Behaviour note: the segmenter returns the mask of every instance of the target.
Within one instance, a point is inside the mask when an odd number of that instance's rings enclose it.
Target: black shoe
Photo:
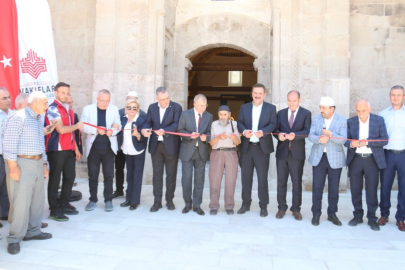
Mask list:
[[[226,213],[229,215],[234,215],[234,210],[230,209],[232,210],[226,210]]]
[[[0,228],[4,227],[3,226],[0,222]]]
[[[183,208],[182,213],[184,214],[188,213],[192,208],[193,207],[187,205]]]
[[[8,220],[8,216],[3,216],[5,217],[0,217],[0,221],[1,220],[7,221]]]
[[[380,231],[380,227],[377,223],[376,221],[368,221],[368,224],[373,231]]]
[[[172,200],[169,201],[168,200],[166,206],[168,210],[175,210],[175,206]]]
[[[127,207],[131,205],[130,201],[125,201],[125,202],[120,204],[121,207]]]
[[[48,218],[56,221],[64,222],[69,220],[69,218],[63,214],[61,213],[53,213],[51,212]]]
[[[204,211],[199,207],[198,208],[194,207],[193,210],[195,212],[199,215],[205,215]]]
[[[43,232],[35,236],[31,237],[25,237],[24,236],[23,241],[38,240],[46,240],[52,238],[52,234],[48,233],[45,233]]]
[[[19,243],[12,243],[8,244],[7,250],[8,252],[9,253],[13,255],[18,254],[20,251],[20,247]]]
[[[217,215],[218,210],[210,210],[210,215]]]
[[[62,211],[64,215],[76,215],[80,213],[77,211],[77,210],[69,208],[64,208]]]
[[[123,191],[115,191],[113,194],[113,199],[119,197],[123,197],[124,195]]]
[[[131,204],[130,208],[128,209],[131,210],[136,210],[139,204]]]
[[[311,224],[315,226],[318,226],[320,223],[320,217],[318,216],[313,216],[312,221],[311,219]]]
[[[341,222],[335,214],[331,215],[329,215],[327,219],[327,220],[332,222],[334,225],[338,226],[342,226],[342,223]]]
[[[349,221],[348,225],[351,226],[357,226],[359,224],[363,223],[363,219],[361,218],[355,218],[357,217],[353,218],[353,219]]]
[[[261,217],[265,217],[268,216],[268,212],[266,208],[261,208],[260,215]]]
[[[154,205],[151,207],[150,212],[157,212],[160,208],[161,210],[162,206],[161,202],[154,202]]]
[[[250,210],[250,205],[242,205],[241,208],[236,212],[239,214],[243,214],[248,211]]]
[[[72,206],[74,205],[68,204],[67,208],[69,208],[75,210],[76,210],[76,207]]]

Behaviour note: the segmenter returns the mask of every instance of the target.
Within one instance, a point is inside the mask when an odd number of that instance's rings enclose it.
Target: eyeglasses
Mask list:
[[[136,107],[127,106],[126,109],[129,110],[134,110],[135,111],[139,109]]]

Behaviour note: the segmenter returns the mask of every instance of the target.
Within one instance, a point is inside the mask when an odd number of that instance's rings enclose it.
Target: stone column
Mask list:
[[[164,80],[164,63],[165,41],[165,17],[166,11],[164,10],[158,10],[157,13],[157,18],[156,45],[156,56],[155,77],[155,89],[160,86],[163,86]]]

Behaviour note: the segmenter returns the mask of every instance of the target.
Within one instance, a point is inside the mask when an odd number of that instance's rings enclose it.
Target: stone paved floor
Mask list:
[[[49,223],[49,227],[43,231],[53,233],[52,240],[23,242],[21,253],[13,256],[7,253],[5,236],[8,232],[8,222],[2,222],[4,226],[0,231],[3,237],[0,241],[0,269],[173,269],[333,269],[405,269],[405,233],[398,231],[392,219],[380,232],[371,231],[365,224],[353,228],[346,225],[351,217],[352,208],[349,194],[341,194],[338,215],[344,225],[339,227],[333,225],[323,216],[319,227],[315,227],[310,224],[311,193],[307,192],[303,194],[303,221],[295,221],[289,213],[283,220],[276,220],[276,192],[270,192],[269,217],[259,218],[256,191],[251,211],[244,215],[227,216],[223,210],[216,216],[199,216],[195,213],[182,214],[183,203],[180,188],[176,189],[175,211],[169,211],[164,208],[155,214],[148,211],[153,201],[152,186],[143,186],[141,206],[134,211],[119,207],[119,203],[124,202],[124,198],[114,200],[115,211],[108,213],[104,212],[104,203],[99,202],[96,209],[90,213],[83,210],[88,198],[87,179],[78,179],[78,185],[74,188],[83,192],[83,200],[74,204],[81,213],[76,216],[72,216],[70,221],[62,223],[47,219],[48,210],[45,211],[44,221]],[[208,215],[209,190],[205,188],[203,208]],[[241,205],[240,190],[236,190],[236,210]],[[99,194],[103,193],[100,184]]]

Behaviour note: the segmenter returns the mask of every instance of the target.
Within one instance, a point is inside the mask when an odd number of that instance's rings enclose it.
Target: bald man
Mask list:
[[[388,136],[384,120],[382,117],[370,113],[371,107],[368,101],[362,99],[356,102],[356,111],[357,115],[347,120],[347,140],[344,145],[348,148],[347,157],[347,164],[349,168],[349,172],[352,202],[354,207],[353,216],[355,217],[349,222],[349,226],[356,226],[363,222],[364,211],[362,205],[362,198],[363,180],[364,178],[366,196],[368,224],[372,230],[378,231],[381,229],[377,223],[376,211],[378,207],[378,198],[377,194],[379,179],[379,171],[387,167],[383,147],[388,144]]]

